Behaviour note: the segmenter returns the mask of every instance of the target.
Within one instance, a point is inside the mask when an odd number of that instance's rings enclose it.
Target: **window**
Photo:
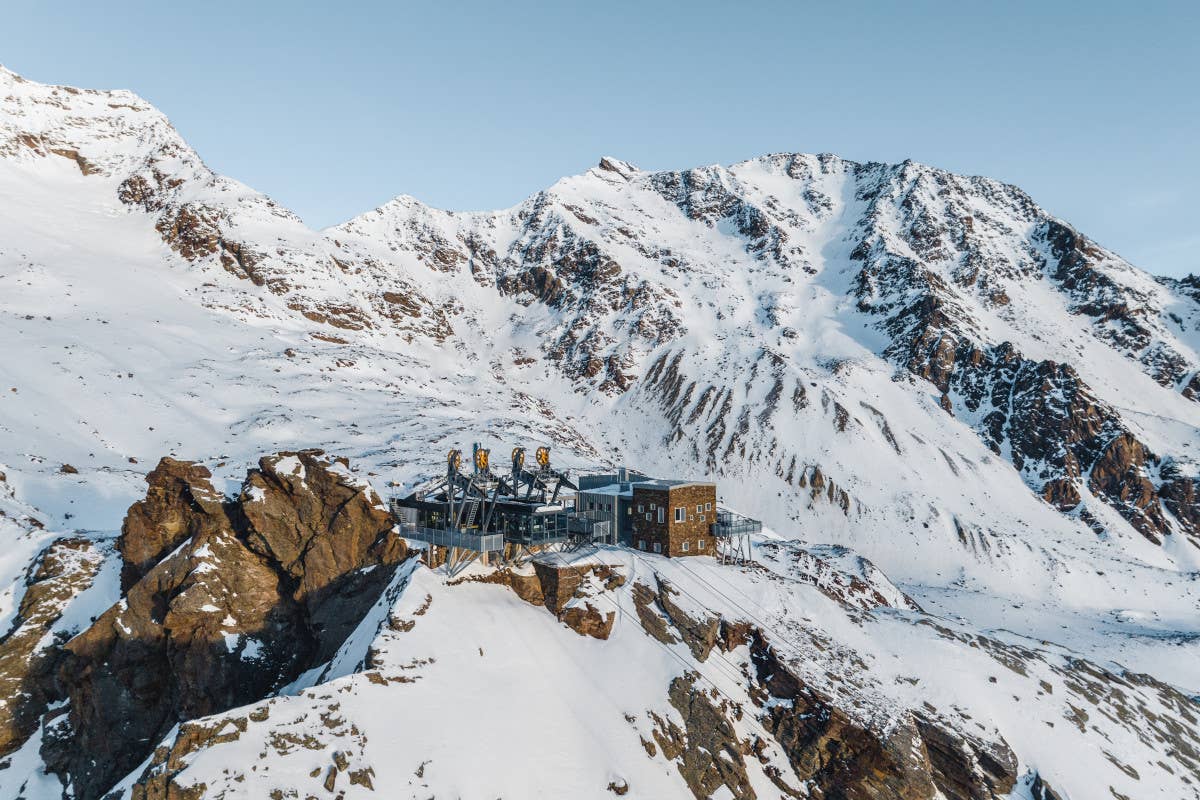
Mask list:
[[[705,514],[700,514],[699,519],[700,522],[705,522],[706,518]]]
[[[712,503],[710,502],[706,502],[705,505],[705,511],[711,511]]]
[[[595,510],[596,506],[595,502],[594,501],[590,501],[589,500],[588,505],[589,510]]]
[[[638,504],[638,513],[643,513],[644,511],[644,504]]]
[[[646,550],[646,545],[645,540],[638,540],[638,549],[643,551]]]
[[[626,510],[627,510],[627,516],[631,516],[633,512],[632,507],[633,506],[628,506]]]
[[[661,524],[665,522],[665,509],[661,507],[657,508],[657,522]]]
[[[686,521],[686,507],[676,507],[675,512],[675,522],[679,523]]]
[[[702,505],[698,504],[696,507],[696,513],[702,513],[704,509]]]
[[[645,515],[645,519],[646,521],[650,521],[652,520],[652,516],[650,512],[646,512]]]
[[[681,544],[681,552],[685,553],[689,552],[689,542],[683,541]]]
[[[653,543],[653,549],[655,553],[661,553],[661,543],[657,541]]]
[[[701,550],[705,549],[705,540],[703,539],[699,539],[697,545],[698,543],[698,549]]]
[[[652,511],[656,510],[656,504],[654,503],[650,503],[649,506],[650,510]]]

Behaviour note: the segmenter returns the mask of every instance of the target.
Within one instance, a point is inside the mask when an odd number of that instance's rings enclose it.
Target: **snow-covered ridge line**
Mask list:
[[[144,746],[163,745],[122,782],[321,794],[326,780],[351,796],[458,795],[670,796],[708,773],[676,767],[709,751],[740,762],[763,726],[833,718],[875,739],[955,751],[959,766],[999,753],[994,780],[1019,792],[1039,778],[1068,793],[1186,797],[1183,766],[1164,772],[1147,742],[1174,737],[1189,747],[1200,643],[1200,552],[1195,545],[1200,482],[1196,280],[1157,281],[1048,214],[1016,187],[919,165],[855,163],[830,155],[775,154],[729,166],[649,173],[610,157],[505,211],[441,212],[406,197],[320,233],[259,193],[209,170],[160,113],[131,95],[42,86],[3,72],[0,76],[0,348],[6,355],[0,392],[0,528],[14,545],[1,562],[0,611],[11,621],[22,605],[43,615],[16,628],[25,663],[55,636],[76,634],[117,590],[112,559],[62,558],[71,580],[49,572],[26,603],[26,580],[56,547],[110,552],[93,530],[116,531],[162,455],[202,462],[179,489],[187,508],[212,514],[203,535],[126,556],[125,595],[79,642],[96,682],[114,681],[142,652],[133,640],[187,636],[196,653],[250,672],[281,654],[286,694],[169,730],[148,723]],[[439,472],[446,450],[477,441],[495,449],[550,444],[556,465],[577,471],[626,464],[652,474],[716,480],[727,503],[766,522],[782,540],[760,548],[761,571],[658,562],[614,551],[626,584],[592,579],[564,606],[540,608],[494,580],[448,587],[436,573],[406,565],[370,609],[335,619],[348,644],[309,660],[256,628],[271,615],[280,570],[302,581],[283,526],[265,547],[223,520],[227,504],[268,529],[284,495],[314,490],[327,475],[372,518],[387,513],[381,495]],[[471,719],[475,740],[518,743],[509,723],[519,715],[543,721],[545,737],[589,758],[585,770],[543,772],[534,788],[503,746],[474,753],[486,767],[464,775],[446,751],[426,748],[438,721]],[[32,798],[62,794],[36,742],[13,753],[0,787],[26,786]],[[104,792],[103,758],[65,749],[44,757]],[[94,589],[62,614],[33,600],[96,568]],[[754,755],[724,788],[780,791]],[[76,706],[120,728],[124,711],[78,685]],[[174,628],[157,620],[157,580],[176,583]],[[731,630],[751,612],[780,661]],[[304,546],[304,558],[328,566],[360,545]],[[529,669],[514,641],[526,642],[561,670]],[[775,777],[797,786],[788,758],[768,742]],[[315,468],[310,446],[351,460]],[[287,454],[242,480],[264,451]],[[352,580],[386,581],[371,559]],[[270,751],[270,770],[223,769],[256,761]],[[786,660],[811,693],[782,679]],[[251,701],[243,694],[186,715]],[[610,640],[570,629],[602,630],[612,611]],[[52,724],[58,742],[87,736]]]

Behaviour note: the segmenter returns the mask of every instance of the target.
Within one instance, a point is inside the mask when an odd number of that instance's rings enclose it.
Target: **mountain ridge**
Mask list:
[[[556,464],[579,470],[629,463],[650,473],[716,480],[727,504],[763,519],[786,543],[759,542],[757,554],[781,583],[761,636],[787,653],[800,684],[772,682],[765,645],[730,633],[752,617],[715,591],[764,592],[754,573],[704,566],[699,584],[682,567],[610,551],[630,585],[593,587],[577,608],[612,606],[620,646],[659,663],[657,636],[677,640],[675,654],[714,681],[729,667],[690,640],[710,622],[746,679],[729,686],[758,723],[706,708],[675,672],[657,668],[635,687],[646,706],[627,710],[638,736],[617,748],[678,754],[690,791],[717,791],[693,759],[708,745],[734,754],[753,731],[801,781],[810,751],[788,749],[789,736],[837,736],[806,729],[772,697],[842,715],[864,698],[886,699],[902,739],[847,732],[892,754],[904,751],[903,737],[931,756],[907,764],[916,783],[948,791],[932,772],[975,770],[995,744],[994,797],[1018,790],[1017,763],[1077,792],[1089,785],[1060,758],[1038,765],[1037,736],[1004,714],[987,681],[937,700],[971,705],[989,729],[911,715],[934,690],[877,666],[898,658],[946,681],[948,673],[897,641],[909,627],[958,664],[975,647],[1014,673],[1033,670],[1060,694],[1013,677],[1051,725],[1065,692],[1082,709],[1087,674],[1111,689],[1093,718],[1121,718],[1120,691],[1185,728],[1196,680],[1200,448],[1200,306],[1187,280],[1154,279],[1051,216],[1015,186],[914,164],[853,163],[831,155],[773,154],[727,166],[647,173],[611,157],[500,212],[440,212],[405,196],[320,232],[258,192],[213,172],[148,103],[0,77],[0,255],[0,346],[13,355],[0,399],[0,526],[15,544],[2,560],[6,619],[21,623],[0,647],[37,644],[19,607],[33,586],[91,585],[96,619],[123,619],[115,608],[151,572],[174,573],[157,546],[132,570],[109,540],[164,454],[210,474],[214,497],[240,496],[241,471],[267,453],[319,447],[347,459],[382,491],[403,492],[435,474],[445,449],[470,443],[553,445]],[[322,694],[404,687],[411,651],[375,606],[317,678],[270,689],[262,698],[335,719]],[[489,602],[504,605],[544,647],[603,660],[556,616],[508,605],[505,586],[444,586],[437,573],[414,569],[384,591],[416,618],[425,591],[491,649]],[[231,741],[220,728],[286,734],[235,712],[206,733],[186,713],[176,739],[123,779],[182,781],[190,762]],[[878,583],[880,597],[899,592],[916,607],[835,609],[787,579],[811,585],[814,570],[835,584]],[[1132,780],[1118,755],[1081,761],[1129,795]],[[749,766],[720,773],[735,796],[772,782]],[[366,775],[368,744],[355,741],[332,775]],[[45,764],[29,743],[12,756],[18,784]],[[823,642],[863,693],[824,677]],[[93,626],[86,609],[46,628],[74,638]],[[73,719],[87,719],[88,691],[65,674]],[[50,756],[68,774],[86,775],[80,751]],[[1132,741],[1169,734],[1118,725],[1104,734]],[[415,638],[432,659],[455,648],[425,632]],[[685,610],[658,578],[705,598]],[[1146,760],[1161,793],[1186,791]],[[588,793],[624,779],[589,770]],[[1098,741],[1072,716],[1079,754]],[[639,770],[635,791],[674,786]],[[455,676],[426,665],[430,682],[452,688]],[[40,659],[38,648],[14,650],[17,665]],[[855,575],[840,547],[868,559]],[[152,608],[153,587],[141,584],[138,606]],[[183,706],[226,715],[228,703]],[[77,562],[81,578],[51,574]],[[66,743],[95,733],[62,731]]]

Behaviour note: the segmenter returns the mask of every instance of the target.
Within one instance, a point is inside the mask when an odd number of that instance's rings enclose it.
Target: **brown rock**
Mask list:
[[[1074,480],[1066,478],[1059,478],[1047,482],[1043,487],[1042,496],[1046,501],[1061,511],[1069,511],[1077,507],[1081,501],[1081,496],[1077,485]]]
[[[592,576],[603,582],[604,589],[616,588],[624,583],[625,578],[608,565],[558,565],[534,560],[534,575],[523,575],[507,569],[498,570],[483,576],[475,576],[465,579],[472,582],[495,583],[509,586],[525,601],[535,605],[543,605],[561,621],[581,635],[602,639],[608,639],[615,622],[615,611],[602,612],[586,599],[588,595],[583,589],[584,581]],[[582,604],[571,604],[575,600],[585,600]]]
[[[247,727],[247,718],[238,717],[230,719],[220,719],[210,724],[184,723],[172,742],[156,749],[148,765],[132,789],[131,800],[201,800],[207,791],[206,785],[202,783],[182,787],[174,781],[176,776],[186,768],[190,755],[210,746],[238,740]]]
[[[46,637],[70,600],[91,584],[102,563],[103,555],[90,540],[72,537],[56,540],[40,554],[26,579],[27,586],[11,630],[0,639],[0,694],[5,700],[0,706],[0,757],[17,749],[37,729],[40,718],[54,694],[52,675],[62,654],[57,645],[47,645]]]
[[[1015,784],[1017,761],[1004,740],[988,743],[949,728],[933,719],[918,715],[897,719],[879,729],[856,721],[830,699],[806,684],[776,653],[760,630],[755,630],[750,652],[759,684],[773,699],[786,701],[774,703],[763,718],[764,726],[782,746],[795,772],[815,796],[865,800],[888,797],[906,800],[928,800],[939,796],[951,800],[993,800],[1007,796]]]
[[[704,662],[718,641],[721,629],[719,616],[693,617],[676,604],[673,598],[679,594],[662,576],[656,576],[658,587],[657,599],[660,606],[691,651],[693,656],[699,661]]]
[[[124,561],[122,569],[122,590],[126,591],[167,554],[196,534],[232,528],[223,504],[224,499],[211,484],[211,472],[201,465],[164,456],[146,479],[149,488],[145,498],[133,504],[127,513],[117,545]]]
[[[375,597],[390,580],[392,569],[408,554],[403,540],[394,533],[391,513],[368,483],[352,475],[344,459],[327,459],[319,449],[264,457],[248,475],[240,497],[241,509],[247,524],[246,544],[273,562],[286,574],[294,587],[290,598],[304,605],[314,624],[326,632],[325,641],[335,649],[361,619],[362,597]],[[317,654],[320,661],[328,658],[333,652],[326,647]]]
[[[1181,465],[1173,461],[1166,461],[1159,472],[1163,482],[1159,490],[1163,505],[1179,521],[1185,533],[1195,537],[1200,536],[1200,478],[1195,477]]]
[[[564,610],[558,614],[559,620],[580,634],[603,640],[607,639],[611,633],[615,620],[615,612],[603,613],[589,602],[585,602],[583,606],[573,606]]]
[[[69,781],[77,800],[94,800],[150,754],[150,748],[179,722],[253,702],[330,657],[379,596],[406,553],[403,542],[391,533],[391,519],[370,486],[352,476],[345,464],[308,451],[265,458],[249,473],[238,501],[220,502],[201,466],[165,460],[152,475],[147,498],[132,507],[122,533],[122,553],[135,578],[122,600],[66,646],[57,681],[69,703],[69,716],[47,726],[41,751],[49,770]]]
[[[669,701],[682,717],[684,728],[655,716],[658,727],[653,733],[666,758],[674,761],[679,773],[698,800],[710,797],[723,787],[737,800],[753,800],[756,796],[745,769],[744,756],[749,749],[739,738],[727,715],[726,700],[718,707],[707,693],[695,685],[696,675],[691,673],[672,680],[668,694]]]
[[[1016,783],[1018,763],[1015,755],[1002,739],[995,743],[988,743],[959,731],[952,730],[921,714],[913,715],[924,745],[934,783],[946,800],[990,800],[997,797],[1007,797]]]
[[[1161,543],[1161,534],[1168,530],[1156,488],[1147,475],[1147,463],[1155,459],[1138,440],[1128,433],[1123,433],[1111,441],[1093,465],[1088,486],[1095,493],[1108,499],[1144,537],[1156,543]]]

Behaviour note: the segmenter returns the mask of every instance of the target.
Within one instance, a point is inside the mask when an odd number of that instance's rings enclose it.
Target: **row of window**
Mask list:
[[[657,516],[657,523],[663,523],[665,519],[665,508],[657,507],[655,503],[650,503],[648,512],[643,504],[638,504],[638,513],[643,514],[646,521],[650,521]],[[697,504],[695,509],[701,523],[706,521],[706,512],[711,511],[712,503],[708,502],[703,504]],[[681,506],[674,509],[674,520],[677,524],[687,521],[687,511],[686,507]],[[599,510],[611,512],[614,508],[611,504],[588,501],[588,510]],[[627,515],[632,515],[632,505],[627,510]]]
[[[703,504],[697,504],[696,509],[696,513],[702,513],[711,511],[712,507],[712,502],[707,502]],[[645,512],[645,504],[638,504],[638,514]],[[649,511],[656,511],[656,503],[649,503]],[[678,516],[681,512],[685,511],[685,507],[676,507],[676,515]]]
[[[662,547],[661,542],[656,541],[652,543],[652,549],[654,553],[662,553]],[[682,541],[680,547],[681,552],[690,552],[690,541]],[[706,543],[704,539],[699,539],[697,542],[697,550],[704,550]],[[646,551],[646,542],[643,538],[638,541],[638,549]]]

